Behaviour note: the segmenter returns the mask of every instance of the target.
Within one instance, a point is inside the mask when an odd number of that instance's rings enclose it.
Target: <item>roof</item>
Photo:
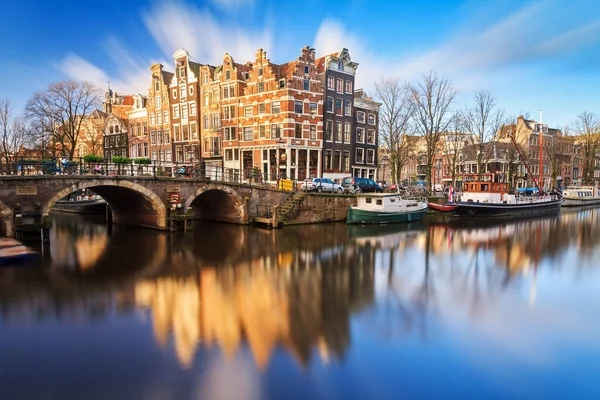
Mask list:
[[[123,99],[122,105],[133,106],[134,104],[134,100],[133,96],[129,95],[125,95]]]
[[[298,63],[297,59],[296,61],[292,61],[284,64],[279,65],[279,79],[286,78],[290,78],[295,70]]]
[[[339,56],[339,52],[334,52],[316,59],[315,62],[315,66],[318,72],[322,72],[324,71],[325,61],[327,57],[337,57]]]

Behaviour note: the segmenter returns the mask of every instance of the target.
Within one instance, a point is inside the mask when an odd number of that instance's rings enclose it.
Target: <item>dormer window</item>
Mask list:
[[[343,61],[340,60],[338,63],[338,69],[342,71],[344,70],[344,66]]]

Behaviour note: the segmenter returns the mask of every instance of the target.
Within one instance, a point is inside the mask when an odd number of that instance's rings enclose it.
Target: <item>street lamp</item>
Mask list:
[[[281,174],[280,169],[281,149],[282,149],[285,142],[281,136],[277,141],[277,189],[280,189],[280,176]]]

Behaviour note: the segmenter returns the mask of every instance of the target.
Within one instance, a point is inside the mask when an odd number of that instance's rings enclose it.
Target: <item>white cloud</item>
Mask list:
[[[89,81],[102,87],[105,86],[109,78],[107,74],[101,69],[75,54],[68,54],[57,66],[59,70],[66,74],[71,79],[79,81]]]
[[[226,9],[239,9],[244,7],[248,5],[252,5],[254,4],[254,0],[211,0],[211,4],[212,3],[217,6]]]
[[[272,36],[270,28],[267,26],[259,30],[253,30],[242,24],[232,23],[229,17],[219,20],[205,10],[201,11],[194,6],[176,3],[165,2],[157,3],[153,9],[143,15],[144,22],[156,42],[161,48],[165,55],[171,56],[178,49],[183,48],[189,52],[191,56],[203,63],[220,64],[226,51],[236,60],[253,61],[257,48],[272,49]]]

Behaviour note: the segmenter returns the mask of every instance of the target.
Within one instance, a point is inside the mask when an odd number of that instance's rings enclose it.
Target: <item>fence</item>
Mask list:
[[[276,187],[281,180],[253,168],[244,170],[206,165],[202,163],[182,165],[175,163],[160,163],[154,162],[141,164],[129,163],[112,163],[107,161],[93,162],[87,162],[82,158],[68,160],[63,158],[34,158],[17,157],[10,162],[0,162],[0,175],[18,175],[22,176],[43,175],[80,175],[119,176],[135,176],[166,177],[188,179],[205,179],[216,181],[270,187]],[[279,186],[286,190],[297,190],[297,180],[285,180],[286,184]]]

